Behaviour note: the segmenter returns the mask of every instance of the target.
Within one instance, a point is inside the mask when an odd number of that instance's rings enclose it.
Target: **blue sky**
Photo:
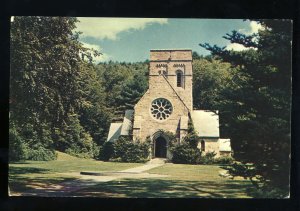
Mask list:
[[[199,46],[199,43],[205,43],[216,44],[220,46],[225,46],[229,49],[241,51],[245,49],[244,47],[236,44],[231,44],[226,40],[221,37],[235,29],[236,30],[248,34],[255,33],[262,27],[255,22],[245,21],[238,19],[182,19],[134,18],[78,18],[80,22],[77,25],[76,31],[81,31],[80,41],[87,47],[94,48],[104,54],[98,58],[95,58],[95,62],[112,61],[121,61],[131,62],[144,61],[149,58],[149,49],[159,49],[186,48],[196,52],[201,55],[206,55],[210,53]]]

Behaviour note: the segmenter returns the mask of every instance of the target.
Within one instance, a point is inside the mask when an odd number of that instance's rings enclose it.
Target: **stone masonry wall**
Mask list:
[[[157,83],[157,77],[165,71],[167,73],[166,77],[169,82],[189,109],[191,111],[193,107],[192,94],[192,64],[191,59],[192,61],[192,55],[190,50],[181,50],[177,51],[176,50],[172,51],[151,51],[150,56],[151,62],[150,60],[149,75],[149,90],[152,90],[153,86]],[[183,74],[183,87],[177,87],[177,80],[176,73],[179,69]],[[166,86],[167,84],[162,85]]]
[[[182,49],[179,49],[175,50],[150,50],[150,59],[151,61],[160,60],[160,61],[165,60],[170,60],[168,59],[175,60],[188,60],[188,61],[192,60],[192,54],[191,50]]]
[[[141,119],[141,126],[140,131],[134,129],[133,134],[134,138],[138,138],[143,141],[146,140],[146,136],[151,136],[160,129],[165,131],[169,131],[176,134],[179,125],[180,117],[184,115],[184,116],[188,116],[188,111],[171,88],[165,85],[165,80],[162,75],[157,78],[157,83],[150,89],[146,93],[136,105],[135,108],[135,118],[140,115]],[[172,113],[168,119],[160,121],[152,117],[150,109],[152,101],[158,98],[164,98],[170,101],[172,105],[173,109]]]
[[[219,157],[220,156],[219,149],[219,143],[218,138],[202,138],[200,139],[205,141],[205,153],[210,152],[214,152],[216,153],[216,157]],[[201,149],[201,144],[199,141],[198,148]]]
[[[146,93],[135,106],[134,119],[139,119],[140,123],[140,128],[133,128],[133,135],[134,139],[139,139],[143,142],[147,136],[152,136],[156,131],[161,130],[169,131],[175,134],[177,133],[181,116],[188,116],[188,111],[192,109],[193,104],[192,99],[192,54],[191,50],[151,50],[150,54],[149,77],[149,88]],[[158,98],[164,98],[170,101],[173,107],[173,111],[169,118],[161,121],[152,117],[150,109],[152,101]],[[181,70],[184,78],[182,87],[177,87],[177,82],[176,71]]]

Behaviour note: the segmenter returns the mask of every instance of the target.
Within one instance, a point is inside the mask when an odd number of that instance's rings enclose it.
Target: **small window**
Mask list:
[[[182,72],[181,71],[177,71],[176,75],[177,77],[177,87],[182,87]]]
[[[201,151],[205,151],[205,144],[204,140],[201,140]]]

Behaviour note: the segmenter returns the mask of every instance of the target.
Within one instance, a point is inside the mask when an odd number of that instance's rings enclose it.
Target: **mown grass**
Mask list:
[[[53,185],[70,180],[74,180],[79,178],[75,176],[66,174],[66,173],[71,173],[85,171],[115,171],[122,170],[142,165],[137,163],[124,163],[106,162],[98,161],[91,159],[84,159],[78,158],[68,155],[64,153],[58,152],[58,156],[57,160],[51,161],[29,161],[10,163],[9,166],[9,185],[11,192],[22,192],[30,189],[37,184],[44,184]]]
[[[245,180],[241,178],[230,179],[221,177],[219,176],[219,172],[223,170],[221,167],[208,165],[192,165],[170,164],[166,164],[166,165],[149,170],[148,173],[167,175],[167,177],[158,178],[132,179],[126,179],[116,180],[101,184],[87,189],[82,189],[75,194],[79,196],[102,197],[118,197],[149,198],[198,198],[251,198],[254,188],[249,180]]]
[[[148,173],[153,174],[166,175],[166,177],[152,178],[138,178],[140,179],[128,178],[118,179],[107,182],[95,183],[95,185],[87,187],[82,186],[83,188],[74,192],[66,192],[63,196],[105,197],[121,197],[144,198],[152,197],[159,198],[169,197],[174,198],[241,198],[245,198],[252,197],[254,188],[250,181],[239,178],[230,179],[219,176],[220,171],[223,171],[222,167],[214,165],[192,165],[172,164],[168,164],[149,170]],[[90,171],[117,171],[139,166],[144,164],[132,163],[121,163],[96,161],[91,159],[82,159],[73,157],[63,153],[59,153],[56,161],[29,161],[9,164],[9,185],[12,193],[20,193],[28,191],[32,191],[38,188],[45,188],[54,186],[70,180],[79,181],[73,172]]]

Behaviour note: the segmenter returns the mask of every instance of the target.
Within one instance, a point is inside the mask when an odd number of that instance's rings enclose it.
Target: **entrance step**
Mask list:
[[[146,163],[148,164],[164,164],[168,161],[167,160],[166,158],[153,158],[155,159],[151,159],[151,160]]]

